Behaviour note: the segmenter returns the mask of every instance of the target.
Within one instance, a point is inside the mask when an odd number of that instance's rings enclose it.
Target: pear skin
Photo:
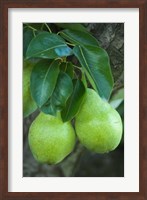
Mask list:
[[[33,122],[30,128],[29,133],[29,145],[34,157],[37,161],[41,163],[54,164],[61,162],[67,155],[71,153],[74,147],[76,138],[74,130],[70,122],[63,123],[62,118],[61,120],[60,114],[56,117],[42,113],[41,112]]]
[[[99,153],[106,153],[115,149],[119,144],[121,140],[122,134],[122,122],[120,116],[117,111],[112,108],[109,103],[106,102],[102,100],[96,92],[92,89],[87,89],[86,94],[86,96],[82,106],[81,107],[78,114],[77,113],[75,125],[76,133],[81,143],[88,149],[94,152]]]

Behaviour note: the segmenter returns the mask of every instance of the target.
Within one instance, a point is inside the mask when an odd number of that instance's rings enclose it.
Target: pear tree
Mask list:
[[[55,164],[60,162],[73,151],[77,140],[90,151],[98,153],[107,153],[116,149],[120,143],[122,136],[122,122],[119,114],[116,110],[116,104],[111,99],[114,83],[113,76],[111,70],[109,57],[107,53],[99,44],[96,38],[81,24],[53,24],[57,28],[52,29],[52,24],[43,23],[44,24],[24,24],[23,33],[23,114],[25,118],[32,114],[35,110],[39,110],[40,113],[32,123],[29,131],[28,140],[33,156],[38,162],[50,164]]]

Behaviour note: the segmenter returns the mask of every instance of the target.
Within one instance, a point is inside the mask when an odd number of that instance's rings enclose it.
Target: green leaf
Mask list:
[[[73,80],[73,83],[74,87],[72,95],[70,97],[67,102],[66,106],[62,111],[61,113],[62,119],[64,122],[71,120],[77,113],[79,110],[82,103],[84,99],[86,89],[85,88],[83,83],[79,80]]]
[[[49,98],[51,96],[56,84],[57,78],[58,78],[60,61],[58,60],[56,60],[51,63],[51,61],[47,60],[41,60],[41,61],[37,63],[34,67],[32,71],[31,78],[31,93],[33,98],[36,102],[39,107],[41,107]]]
[[[33,31],[27,28],[26,27],[23,31],[23,55],[25,58],[27,47],[28,49],[28,46],[31,41],[34,37]]]
[[[59,111],[63,109],[65,107],[67,99],[68,99],[71,94],[73,90],[73,86],[71,78],[65,73],[61,71],[58,77],[57,81],[56,86],[51,97],[48,101],[41,109],[44,112],[48,114],[55,115],[57,111]]]
[[[57,110],[53,104],[52,103],[51,99],[50,99],[41,107],[41,111],[47,114],[49,114],[55,116],[56,116]]]
[[[73,84],[71,79],[66,73],[62,72],[61,71],[58,77],[57,82],[55,89],[51,98],[52,100],[52,104],[53,104],[58,108],[56,109],[60,110],[64,107],[65,107],[66,102],[69,97],[71,94],[73,90]]]
[[[110,101],[109,102],[111,106],[115,109],[119,107],[119,105],[123,102],[124,98],[124,88],[121,88],[115,92],[111,97]]]
[[[72,50],[68,47],[65,41],[58,35],[52,33],[44,32],[42,33],[41,33],[34,38],[29,45],[26,53],[26,57],[27,59],[33,57],[44,58],[48,58],[52,59],[60,57],[68,56],[72,54]]]
[[[62,62],[60,65],[60,70],[64,72],[66,71],[67,66],[67,62]]]
[[[23,30],[23,55],[24,59],[26,56],[26,52],[29,45],[32,39],[38,35],[45,32],[46,31],[39,31],[41,30],[35,31],[34,31],[28,27],[26,25]]]
[[[74,74],[74,67],[72,63],[70,62],[62,62],[60,66],[61,71],[66,72],[73,80]]]
[[[75,46],[73,50],[74,55],[77,57],[85,72],[89,81],[93,87],[93,88],[97,90],[100,96],[104,99],[108,100],[110,96],[113,86],[113,79],[110,66],[109,57],[105,50],[99,47],[89,46],[82,47],[80,46]]]
[[[74,67],[72,63],[70,62],[67,63],[66,73],[73,79],[74,75]]]
[[[93,36],[88,33],[79,31],[71,30],[66,29],[66,30],[61,31],[60,34],[63,38],[72,43],[76,45],[86,45],[97,46],[95,47],[99,46],[98,42]]]
[[[88,32],[87,30],[82,24],[78,23],[56,23],[57,26],[65,29],[75,30],[79,31]]]

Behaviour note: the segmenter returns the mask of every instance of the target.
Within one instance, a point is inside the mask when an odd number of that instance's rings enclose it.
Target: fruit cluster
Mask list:
[[[29,133],[29,145],[35,159],[42,163],[55,164],[61,162],[67,155],[71,153],[74,147],[76,140],[76,135],[81,143],[89,150],[98,153],[106,153],[115,149],[119,145],[122,135],[122,124],[121,119],[117,111],[112,108],[108,103],[102,100],[96,92],[92,89],[87,88],[86,95],[79,111],[75,118],[75,131],[70,121],[64,123],[61,117],[59,111],[57,117],[45,114],[41,112],[37,118],[33,122],[30,128]]]
[[[117,111],[109,104],[114,85],[113,75],[111,71],[109,55],[100,45],[99,41],[81,24],[77,23],[68,23],[52,24],[48,23],[34,24],[29,24],[25,23],[23,29],[23,54],[24,58],[23,71],[23,114],[25,118],[39,108],[40,114],[33,122],[29,131],[29,142],[30,148],[36,160],[42,163],[55,164],[63,160],[67,155],[71,153],[74,148],[76,141],[76,137],[88,150],[98,153],[106,153],[115,149],[120,142],[122,135],[122,121]],[[74,126],[72,123],[74,120]]]

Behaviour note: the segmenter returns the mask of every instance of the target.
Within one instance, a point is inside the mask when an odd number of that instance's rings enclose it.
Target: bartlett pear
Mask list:
[[[113,150],[119,145],[122,135],[122,122],[118,112],[111,107],[110,104],[102,100],[96,92],[92,89],[87,89],[86,94],[86,96],[79,112],[76,117],[75,127],[77,135],[81,143],[88,149],[97,153],[106,153]]]
[[[55,164],[61,161],[73,150],[75,143],[75,133],[73,128],[70,122],[63,123],[63,122],[59,113],[57,117],[56,117],[42,113],[41,112],[33,122],[30,128],[29,133],[29,142],[30,148],[35,159],[40,162],[43,163],[51,164]]]
[[[24,62],[23,75],[23,116],[26,117],[36,110],[37,108],[37,106],[35,102],[32,98],[30,88],[30,78],[32,70],[32,69],[34,65],[32,62],[26,61]]]

